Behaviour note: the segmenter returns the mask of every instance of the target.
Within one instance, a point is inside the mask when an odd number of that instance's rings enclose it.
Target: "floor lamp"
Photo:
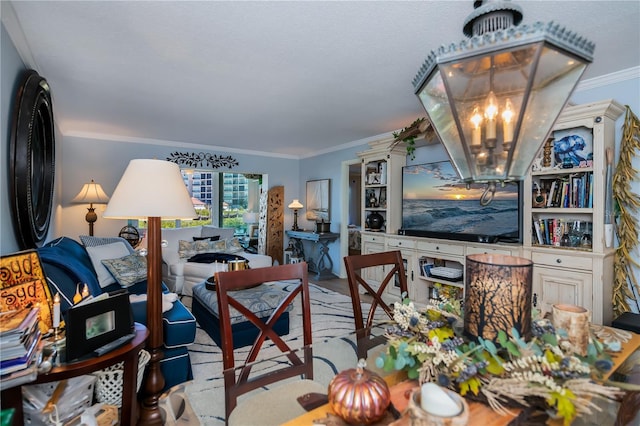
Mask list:
[[[162,420],[158,404],[160,394],[165,386],[159,363],[162,357],[163,334],[162,319],[162,277],[161,218],[170,219],[191,219],[197,216],[190,197],[177,164],[162,160],[136,159],[131,160],[112,196],[103,215],[106,218],[147,220],[147,326],[150,332],[147,348],[151,355],[146,379],[143,388],[143,399],[138,424],[149,425],[162,425]]]

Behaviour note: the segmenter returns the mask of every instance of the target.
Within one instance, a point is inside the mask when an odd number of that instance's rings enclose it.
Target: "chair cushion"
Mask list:
[[[326,394],[328,388],[317,382],[310,380],[298,380],[300,379],[277,385],[273,388],[266,391],[261,391],[256,393],[244,400],[240,399],[238,404],[229,417],[228,422],[229,425],[239,425],[243,426],[256,424],[256,413],[259,413],[259,424],[263,426],[279,425],[284,423],[306,413],[305,409],[298,403],[297,398],[308,393],[321,393]],[[264,407],[269,407],[269,409],[264,409]]]
[[[279,285],[275,284],[264,284],[248,289],[232,293],[233,297],[255,314],[261,318],[269,317],[274,310],[279,304],[289,293],[281,288]],[[193,287],[193,295],[194,299],[198,299],[211,313],[214,317],[219,318],[217,295],[215,291],[208,290],[204,282]],[[246,317],[230,306],[231,325],[246,321]],[[288,312],[292,310],[293,306],[289,305],[286,310]]]

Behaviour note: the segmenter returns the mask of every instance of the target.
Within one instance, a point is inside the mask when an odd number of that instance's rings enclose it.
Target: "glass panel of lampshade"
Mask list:
[[[440,63],[423,86],[418,95],[463,181],[523,180],[536,153],[546,137],[566,101],[565,94],[572,92],[587,64],[541,42],[504,49],[489,55],[485,53],[472,56],[466,59],[455,58]],[[530,84],[531,93],[526,100],[524,95]],[[520,116],[522,120],[518,126]]]

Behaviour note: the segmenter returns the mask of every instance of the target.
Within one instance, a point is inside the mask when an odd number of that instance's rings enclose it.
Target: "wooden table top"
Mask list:
[[[501,415],[482,403],[468,401],[470,411],[469,420],[469,425],[493,426],[505,426],[519,414],[520,410],[516,409],[511,410],[513,415]],[[384,377],[391,389],[391,400],[396,409],[402,413],[408,405],[408,398],[410,391],[418,386],[417,381],[406,380],[405,372],[397,372]],[[340,423],[326,422],[329,416],[335,414],[329,405],[325,404],[298,417],[284,424],[284,426],[305,426],[317,424],[325,424],[340,425]],[[640,334],[631,333],[631,339],[622,343],[622,350],[612,355],[614,365],[610,372],[602,380],[607,380],[614,371],[633,353],[640,347]],[[396,421],[391,421],[387,418],[375,425],[391,425],[395,426],[410,425],[407,417]],[[562,421],[549,421],[549,425],[558,426],[562,425]]]

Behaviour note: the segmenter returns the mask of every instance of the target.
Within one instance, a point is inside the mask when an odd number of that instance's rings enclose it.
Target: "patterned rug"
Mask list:
[[[198,415],[202,425],[223,425],[225,416],[224,409],[224,385],[222,375],[221,351],[205,331],[198,326],[195,343],[189,349],[193,370],[194,379],[186,388],[186,394],[194,410]],[[324,338],[338,336],[354,330],[353,313],[350,297],[326,289],[310,283],[310,295],[312,318],[312,331],[314,341]],[[337,365],[321,353],[314,351],[314,380],[327,384],[336,373],[345,369],[354,367],[349,360],[354,359],[355,348],[345,343],[339,350],[346,351],[344,357],[337,357],[333,353],[331,359],[345,358],[345,365]],[[296,303],[290,314],[290,333],[285,337],[287,341],[300,338],[302,323],[298,299]],[[187,307],[191,307],[190,298],[184,297],[183,301]]]

